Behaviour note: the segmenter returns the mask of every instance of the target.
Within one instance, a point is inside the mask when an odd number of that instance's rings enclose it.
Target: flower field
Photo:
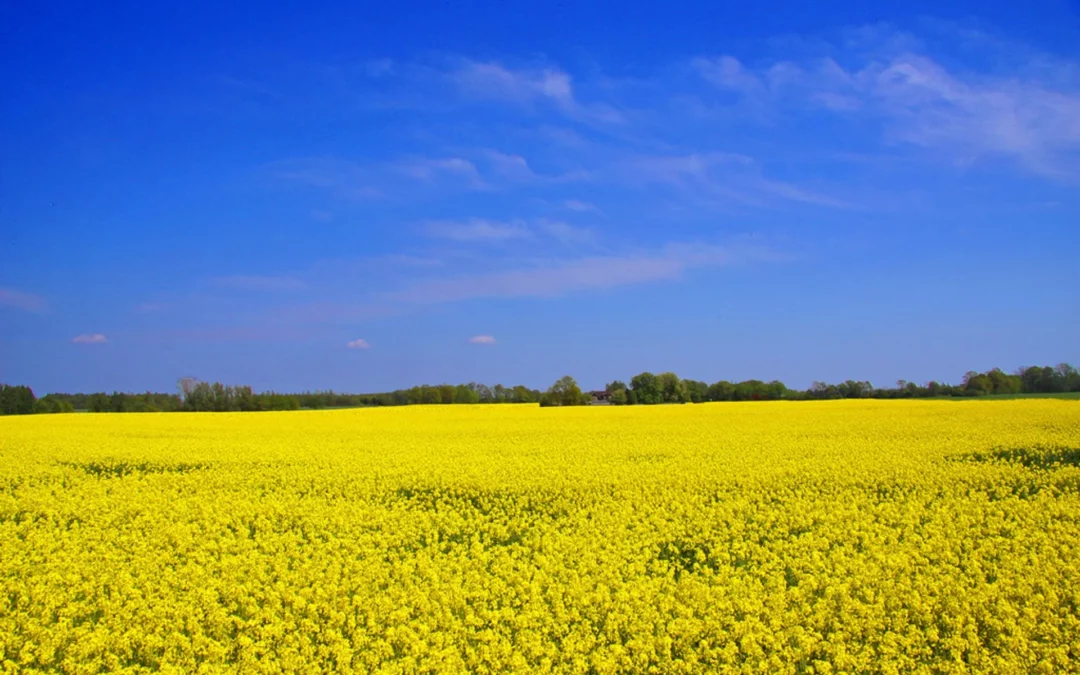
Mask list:
[[[505,405],[392,408],[253,414],[46,415],[0,418],[0,673],[570,672],[575,673],[1080,673],[1080,403],[1054,400],[1010,401],[858,401],[565,408]]]

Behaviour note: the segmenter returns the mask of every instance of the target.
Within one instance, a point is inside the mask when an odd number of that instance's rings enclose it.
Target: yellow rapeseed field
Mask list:
[[[249,414],[59,415],[0,418],[0,673],[568,672],[573,673],[1080,673],[1080,403],[1054,400],[1014,401],[875,401],[720,404],[650,407],[541,409],[534,406],[456,406]]]

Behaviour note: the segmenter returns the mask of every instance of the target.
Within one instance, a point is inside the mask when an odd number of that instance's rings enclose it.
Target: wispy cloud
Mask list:
[[[538,177],[529,165],[525,157],[515,154],[510,154],[494,150],[488,150],[483,153],[490,164],[493,172],[501,177],[516,180],[531,180]]]
[[[363,339],[356,339],[346,343],[346,347],[350,349],[369,349],[371,345],[367,341]]]
[[[246,291],[264,291],[268,292],[298,290],[305,288],[307,284],[302,280],[292,276],[266,276],[234,275],[233,276],[219,277],[213,280],[216,285],[227,288]]]
[[[6,288],[0,288],[0,307],[7,307],[35,313],[40,313],[46,311],[46,302],[41,296],[12,289]]]
[[[403,174],[416,179],[425,180],[433,180],[440,177],[449,177],[457,179],[474,188],[485,188],[486,184],[474,163],[467,159],[459,157],[431,158],[422,157],[403,160],[394,163],[393,167]]]
[[[596,232],[589,228],[574,226],[563,221],[540,219],[536,223],[536,227],[542,232],[565,245],[591,245],[596,243],[598,238]]]
[[[104,344],[108,342],[107,338],[104,334],[98,333],[91,334],[82,334],[72,338],[71,342],[75,344]]]
[[[719,86],[738,91],[748,95],[755,96],[763,95],[767,90],[766,82],[756,74],[747,71],[738,59],[727,55],[722,55],[714,58],[699,57],[692,60],[692,64],[700,73],[703,78]]]
[[[532,233],[524,222],[519,220],[504,222],[495,221],[479,218],[471,218],[461,221],[430,221],[424,225],[423,230],[428,236],[464,242],[498,242],[514,239],[523,239],[532,237]]]
[[[492,345],[496,343],[496,339],[490,335],[477,335],[469,338],[468,343],[472,344],[481,345]]]
[[[459,67],[447,73],[447,77],[465,93],[476,97],[525,103],[540,99],[550,100],[564,107],[576,106],[570,75],[556,67],[530,70],[513,70],[495,62],[483,62],[464,60]]]
[[[834,45],[817,57],[794,60],[780,59],[750,68],[731,55],[695,59],[693,65],[705,80],[761,105],[784,111],[796,106],[879,122],[886,141],[925,148],[955,163],[968,164],[986,158],[1005,158],[1034,173],[1057,178],[1076,177],[1080,172],[1080,72],[1076,64],[1010,49],[1008,62],[1015,64],[1010,72],[979,72],[951,67],[934,58],[915,37],[883,27],[861,30],[858,50]],[[983,46],[993,51],[993,42],[984,41]]]
[[[669,186],[694,195],[705,201],[761,207],[765,207],[784,202],[795,202],[821,207],[847,209],[853,206],[843,200],[783,181],[768,178],[759,164],[752,158],[741,154],[712,152],[698,154],[658,156],[640,156],[624,163],[620,169],[622,176],[628,180]]]
[[[600,213],[600,210],[594,204],[576,199],[570,199],[562,202],[562,204],[566,209],[577,212],[589,212]]]
[[[707,244],[697,245],[671,244],[658,251],[630,253],[624,255],[592,256],[543,263],[520,269],[423,281],[401,290],[386,294],[387,299],[399,302],[424,303],[447,303],[486,298],[551,298],[582,291],[611,289],[624,286],[664,280],[677,280],[689,269],[721,266],[752,262],[773,262],[787,259],[783,254],[760,246],[725,247]]]
[[[565,246],[577,246],[596,245],[598,238],[594,230],[569,224],[563,221],[540,218],[530,220],[518,219],[506,221],[497,221],[480,218],[470,218],[457,221],[430,221],[424,224],[422,230],[427,236],[461,242],[496,244],[528,240],[531,246],[542,244],[544,240],[557,242]]]
[[[463,95],[479,99],[503,101],[523,105],[545,102],[553,105],[566,116],[577,121],[595,125],[616,125],[625,122],[623,113],[615,106],[602,102],[581,103],[576,95],[571,75],[557,67],[525,68],[514,69],[497,62],[485,62],[463,59],[444,76],[456,85]]]

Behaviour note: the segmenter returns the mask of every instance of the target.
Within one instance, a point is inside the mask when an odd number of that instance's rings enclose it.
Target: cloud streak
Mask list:
[[[71,341],[72,343],[77,344],[93,345],[94,344],[104,344],[108,343],[108,339],[104,334],[98,333],[94,333],[92,334],[83,334],[75,336]]]
[[[818,109],[845,118],[876,120],[887,142],[923,148],[964,166],[983,159],[1004,158],[1029,172],[1053,178],[1075,178],[1080,172],[1080,80],[1077,65],[1034,54],[1017,60],[1017,50],[1011,50],[1012,73],[981,73],[950,68],[931,56],[912,36],[882,28],[862,30],[863,38],[872,38],[876,45],[864,50],[833,50],[844,63],[829,55],[799,60],[778,60],[750,68],[731,55],[697,58],[691,63],[703,79],[720,88],[737,94],[757,107],[783,111]]]
[[[824,208],[849,209],[854,207],[846,201],[780,180],[768,178],[759,163],[752,158],[741,154],[712,152],[674,155],[640,156],[624,163],[620,170],[623,178],[634,182],[667,186],[682,192],[692,194],[704,201],[759,207],[768,207],[784,202],[792,202]]]
[[[566,209],[577,212],[587,212],[600,213],[600,210],[594,204],[580,200],[574,199],[570,199],[562,202],[562,204]]]
[[[479,218],[470,218],[463,221],[431,221],[425,224],[422,231],[428,236],[462,242],[503,242],[509,240],[530,238],[532,233],[524,221],[517,220],[506,222],[495,221]]]
[[[41,296],[34,294],[23,292],[8,288],[0,288],[0,307],[6,307],[34,313],[43,313],[46,309],[46,302]]]
[[[519,298],[554,298],[577,292],[600,291],[658,281],[671,281],[680,279],[686,271],[697,268],[725,266],[753,262],[776,262],[788,259],[784,254],[762,247],[724,247],[706,244],[700,245],[671,244],[659,251],[607,256],[593,256],[570,259],[518,269],[422,281],[401,290],[385,294],[390,301],[423,304],[452,303],[480,299]]]
[[[468,343],[476,345],[492,345],[496,343],[496,339],[490,335],[477,335],[469,338]]]

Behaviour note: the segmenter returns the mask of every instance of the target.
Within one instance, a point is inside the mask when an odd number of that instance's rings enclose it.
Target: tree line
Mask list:
[[[544,392],[521,385],[510,387],[474,383],[423,385],[383,393],[353,394],[325,391],[296,393],[254,392],[250,386],[234,386],[183,378],[176,393],[52,393],[37,399],[30,387],[0,384],[0,414],[66,413],[81,410],[93,412],[232,412],[437,404],[538,403],[542,406],[584,405],[598,398],[615,405],[639,405],[725,401],[925,398],[1080,392],[1080,371],[1066,362],[1057,366],[1025,367],[1010,375],[996,368],[983,373],[969,371],[959,385],[932,381],[921,385],[900,379],[894,387],[874,387],[870,382],[849,380],[833,384],[815,381],[807,390],[790,389],[780,381],[745,380],[740,382],[720,381],[713,383],[681,378],[670,372],[656,374],[644,372],[632,377],[629,383],[616,380],[597,392],[584,392],[573,378],[565,375]]]
[[[968,371],[959,385],[931,381],[923,385],[901,380],[893,387],[874,387],[870,382],[849,380],[834,384],[815,381],[808,390],[789,389],[784,383],[776,380],[768,382],[753,379],[740,382],[720,381],[711,384],[691,379],[683,379],[670,372],[655,374],[646,371],[631,378],[629,385],[622,381],[610,382],[602,392],[583,394],[570,376],[562,378],[546,392],[542,405],[571,405],[589,403],[598,397],[615,405],[716,402],[721,401],[790,400],[817,400],[863,398],[890,399],[907,398],[974,397],[990,395],[1053,394],[1080,392],[1080,372],[1070,364],[1062,363],[1055,367],[1037,366],[1021,368],[1015,374],[1007,374],[997,367],[984,373]]]
[[[330,390],[298,393],[256,392],[249,386],[205,382],[190,378],[181,378],[176,393],[58,393],[51,393],[37,400],[30,387],[0,385],[0,414],[62,413],[80,411],[99,412],[240,412],[434,404],[533,403],[540,401],[541,392],[522,385],[507,387],[500,384],[490,386],[473,382],[466,384],[422,385],[390,392],[367,394],[348,394]]]

